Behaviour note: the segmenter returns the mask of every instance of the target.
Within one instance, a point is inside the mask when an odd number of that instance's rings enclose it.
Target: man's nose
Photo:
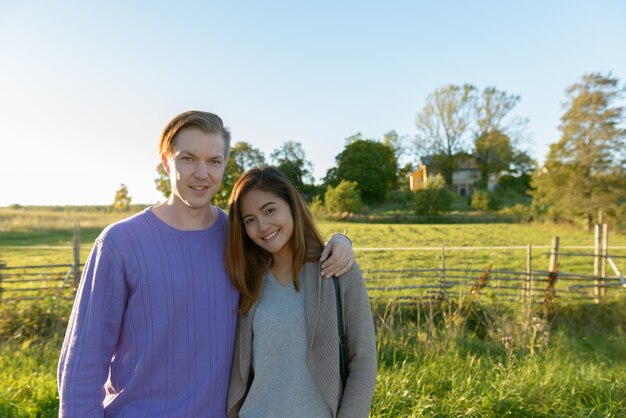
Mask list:
[[[208,168],[206,163],[204,162],[198,162],[196,166],[195,173],[194,173],[196,177],[201,178],[206,178],[208,175]]]

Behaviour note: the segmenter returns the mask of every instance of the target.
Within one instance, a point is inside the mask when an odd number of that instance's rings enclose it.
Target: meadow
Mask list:
[[[441,301],[418,298],[400,300],[382,296],[371,299],[377,333],[379,372],[371,417],[415,417],[586,416],[611,417],[626,416],[626,290],[612,288],[608,299],[599,304],[558,299],[547,309],[542,304],[502,303],[494,299],[473,297],[469,294]],[[366,275],[375,278],[376,271],[415,268],[436,268],[441,264],[441,243],[446,245],[446,265],[483,268],[490,263],[499,268],[524,269],[526,250],[455,250],[456,247],[499,246],[548,246],[552,236],[560,236],[562,246],[593,245],[593,234],[571,227],[555,225],[479,224],[439,225],[320,223],[325,238],[336,232],[346,232],[353,241],[358,260]],[[72,301],[50,294],[37,301],[0,302],[0,417],[52,417],[57,415],[56,362]],[[0,208],[0,259],[9,265],[70,262],[72,231],[75,220],[81,219],[81,260],[85,258],[93,241],[104,226],[129,213],[21,208]],[[566,270],[590,272],[592,261],[583,257],[571,257],[564,261]],[[546,270],[548,261],[547,249],[535,250],[533,262]],[[626,235],[615,234],[610,237],[611,245],[626,246]],[[381,248],[419,248],[389,251]],[[622,248],[611,254],[625,253]],[[622,258],[621,271],[626,269]]]

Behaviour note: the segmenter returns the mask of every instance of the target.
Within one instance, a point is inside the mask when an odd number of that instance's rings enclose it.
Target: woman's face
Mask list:
[[[273,254],[277,254],[286,250],[291,251],[289,244],[293,233],[293,218],[290,206],[287,202],[273,193],[257,189],[253,189],[244,195],[241,201],[241,205],[242,221],[248,236],[255,244]]]

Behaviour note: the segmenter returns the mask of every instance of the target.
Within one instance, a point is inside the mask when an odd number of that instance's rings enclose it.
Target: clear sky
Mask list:
[[[126,182],[134,203],[154,203],[163,199],[154,187],[157,162],[156,143],[165,124],[177,113],[194,108],[218,113],[232,130],[233,142],[246,140],[267,154],[288,140],[301,142],[319,180],[343,148],[345,138],[360,131],[368,138],[380,138],[391,129],[413,138],[416,132],[414,121],[430,92],[448,84],[472,83],[481,89],[490,85],[522,98],[514,113],[529,119],[527,148],[537,160],[544,160],[549,144],[558,140],[564,89],[589,71],[610,72],[626,82],[626,1],[364,1],[220,1],[105,1],[0,1],[0,204],[47,205],[110,204],[119,185]]]

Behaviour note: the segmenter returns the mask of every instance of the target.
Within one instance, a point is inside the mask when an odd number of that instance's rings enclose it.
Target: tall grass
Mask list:
[[[626,409],[626,312],[623,308],[626,296],[604,304],[556,305],[547,317],[541,306],[535,306],[529,316],[517,305],[479,304],[470,299],[455,301],[418,301],[407,303],[389,300],[374,302],[372,306],[375,319],[379,369],[371,417],[502,417],[552,417],[623,416]],[[57,415],[56,364],[71,302],[50,298],[37,303],[0,304],[0,417],[52,417]]]
[[[626,371],[623,366],[626,355],[626,314],[622,300],[602,305],[557,306],[550,317],[542,318],[542,309],[533,312],[534,321],[526,322],[521,310],[517,312],[509,306],[483,306],[465,302],[458,305],[450,304],[416,303],[411,305],[381,304],[374,306],[377,325],[377,342],[379,358],[379,374],[371,416],[445,416],[464,417],[539,416],[552,417],[623,416],[626,406]]]

